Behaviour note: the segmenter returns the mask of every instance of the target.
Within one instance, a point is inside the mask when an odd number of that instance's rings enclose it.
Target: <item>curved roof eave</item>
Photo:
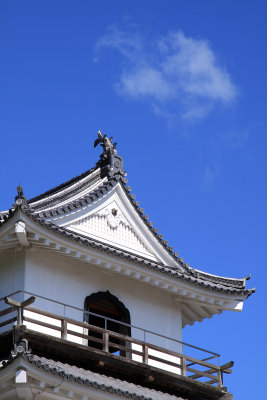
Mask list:
[[[136,257],[136,261],[142,258],[144,265],[154,264],[173,272],[179,274],[178,265],[181,265],[185,271],[182,275],[193,281],[205,283],[219,288],[221,286],[231,289],[243,290],[248,297],[253,291],[245,290],[246,280],[249,278],[240,279],[223,277],[210,274],[193,268],[188,264],[184,262],[183,258],[179,258],[178,255],[163,237],[148,219],[148,215],[144,215],[144,210],[140,207],[139,202],[135,201],[135,196],[130,193],[131,189],[127,184],[126,174],[123,169],[123,163],[122,158],[118,156],[114,146],[113,152],[108,155],[103,153],[98,162],[94,167],[75,177],[31,199],[27,202],[25,197],[23,196],[22,204],[14,206],[6,212],[0,213],[0,226],[10,218],[18,207],[25,211],[27,215],[46,227],[62,234],[73,240],[80,240],[84,245],[87,239],[89,246],[98,241],[86,238],[44,220],[50,216],[60,215],[85,205],[104,195],[119,182],[136,211],[143,220],[156,239],[168,252],[177,264],[177,268],[155,263],[138,256],[127,253],[125,257]],[[90,191],[84,196],[73,201],[69,198],[71,200],[62,206],[56,199],[55,207],[48,210],[44,209],[45,200],[52,196],[62,194],[61,199],[74,189],[80,190],[79,182],[80,182],[94,174],[99,170],[97,177],[100,183],[94,190]],[[127,252],[118,249],[114,248],[103,243],[99,242],[95,247],[102,249],[106,247],[115,251],[118,257]],[[103,183],[99,180],[104,177],[108,178]],[[33,205],[38,202],[40,206]]]
[[[24,210],[27,216],[35,223],[52,232],[76,243],[79,245],[92,248],[99,251],[125,260],[135,264],[141,265],[144,267],[169,276],[170,277],[201,288],[229,295],[240,295],[246,298],[254,292],[254,289],[250,289],[240,288],[234,285],[234,281],[232,286],[223,284],[223,282],[218,283],[198,277],[193,276],[181,271],[177,268],[173,267],[149,260],[149,259],[107,244],[93,238],[74,233],[74,232],[39,218],[27,210]]]

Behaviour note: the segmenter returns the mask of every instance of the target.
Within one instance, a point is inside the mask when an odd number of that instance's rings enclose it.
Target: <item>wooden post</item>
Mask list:
[[[143,362],[144,364],[148,364],[148,347],[147,345],[143,345]]]
[[[35,297],[33,296],[22,302],[19,302],[7,297],[4,298],[5,303],[12,306],[12,308],[17,309],[17,326],[19,326],[23,325],[23,309],[31,304],[35,301]]]
[[[67,337],[67,321],[64,319],[62,319],[61,322],[61,329],[62,327],[61,335],[61,339],[65,339],[66,341]]]
[[[218,383],[217,385],[220,389],[223,385],[222,376],[222,372],[220,368],[217,372],[218,379]]]
[[[186,378],[186,357],[184,356],[182,356],[182,376],[185,376]]]
[[[106,333],[103,333],[103,337],[104,341],[103,346],[103,351],[108,352],[109,352],[109,336],[108,332],[104,332]]]
[[[22,308],[20,306],[18,307],[17,308],[17,327],[21,326],[22,324],[23,326]]]

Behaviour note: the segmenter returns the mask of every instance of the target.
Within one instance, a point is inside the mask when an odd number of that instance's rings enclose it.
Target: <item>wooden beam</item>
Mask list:
[[[35,297],[33,296],[32,296],[26,300],[22,302],[19,302],[12,299],[8,297],[5,297],[4,299],[5,303],[12,306],[13,307],[21,307],[23,308],[30,305],[31,304],[35,301]]]

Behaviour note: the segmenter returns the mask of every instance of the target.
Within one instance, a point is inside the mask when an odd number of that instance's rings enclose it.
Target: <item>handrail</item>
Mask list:
[[[96,332],[103,333],[107,332],[108,330],[85,322],[83,323],[75,320],[71,318],[66,317],[55,314],[54,313],[41,311],[35,308],[26,306],[25,309],[34,313],[37,313],[52,318],[57,319],[61,321],[66,321],[66,322],[77,326],[86,328],[90,330],[95,330]],[[164,353],[171,355],[175,355],[181,357],[185,357],[191,361],[195,361],[195,363],[201,362],[203,366],[211,367],[214,364],[207,363],[206,361],[193,358],[189,356],[186,356],[180,353],[169,350],[164,348]],[[144,343],[143,341],[115,332],[109,330],[109,335],[119,339],[130,341],[136,344],[143,345]],[[159,351],[163,351],[163,348],[159,346],[153,344],[149,344],[149,348]],[[40,321],[32,319],[28,317],[24,317],[24,320],[32,322],[39,324]],[[43,326],[49,325],[53,326],[53,329],[60,330],[62,329],[50,324],[44,323],[43,322],[39,325],[46,324]],[[218,371],[221,367],[214,366]],[[73,334],[78,332],[72,331]]]
[[[85,347],[97,348],[107,353],[119,352],[120,357],[145,364],[151,365],[164,371],[169,371],[183,376],[187,378],[196,380],[200,379],[205,380],[200,382],[210,385],[216,384],[218,388],[222,388],[222,372],[231,373],[232,362],[219,366],[206,362],[213,357],[208,357],[205,361],[174,351],[166,349],[157,345],[142,341],[120,333],[112,331],[84,322],[80,322],[71,318],[49,312],[25,305],[23,309],[38,315],[54,319],[58,321],[59,326],[30,316],[26,314],[22,317],[21,321],[17,318],[18,327],[25,322],[27,328],[29,332],[36,330],[41,333],[40,326],[59,332],[62,340],[74,341],[67,336],[70,335],[83,340],[81,344]],[[12,306],[0,313],[3,316],[13,312]],[[38,326],[38,330],[29,325],[29,329],[26,323],[32,323]],[[15,320],[10,319],[1,324],[9,324]],[[85,329],[76,331],[72,326],[74,326]],[[43,332],[50,337],[54,337],[54,334]],[[17,312],[22,311],[17,306]],[[195,368],[190,367],[195,364]],[[139,360],[135,358],[139,356]]]
[[[143,328],[113,319],[108,317],[104,317],[98,314],[79,308],[59,301],[50,299],[46,297],[42,296],[27,291],[21,290],[12,293],[4,297],[0,298],[0,302],[4,300],[6,297],[10,297],[14,296],[18,294],[26,294],[30,296],[34,296],[37,298],[51,302],[77,311],[80,311],[86,314],[95,316],[100,317],[106,321],[110,321],[118,323],[121,325],[141,331],[145,334],[151,334],[158,337],[169,340],[175,343],[181,344],[188,347],[207,353],[211,354],[219,359],[220,354],[214,352],[197,346],[192,345],[188,343],[160,334],[154,332]]]

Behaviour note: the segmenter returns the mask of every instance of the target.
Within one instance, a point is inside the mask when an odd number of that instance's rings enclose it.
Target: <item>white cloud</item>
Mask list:
[[[137,68],[137,71],[131,74],[125,73],[122,75],[119,87],[123,92],[129,94],[133,97],[137,98],[150,96],[159,102],[170,100],[174,95],[173,91],[169,84],[166,80],[163,73],[160,71],[152,68],[148,66]]]
[[[143,47],[142,38],[136,33],[131,35],[127,35],[127,34],[117,29],[116,26],[110,26],[107,30],[107,34],[97,40],[96,47],[96,51],[98,51],[104,47],[108,47],[118,51],[126,58],[132,61],[133,64],[135,64],[137,60],[136,61],[137,54],[141,55],[143,51]]]
[[[236,98],[238,92],[225,68],[217,61],[216,56],[207,41],[186,37],[182,32],[172,33],[152,43],[146,44],[143,38],[138,34],[130,35],[120,31],[115,27],[111,27],[106,35],[99,39],[96,46],[97,51],[104,48],[111,48],[117,50],[122,56],[124,61],[119,80],[116,85],[118,92],[133,98],[149,102],[154,109],[161,110],[163,114],[169,113],[170,109],[174,113],[178,114],[184,119],[190,120],[203,118],[210,112],[216,104],[228,104]]]

